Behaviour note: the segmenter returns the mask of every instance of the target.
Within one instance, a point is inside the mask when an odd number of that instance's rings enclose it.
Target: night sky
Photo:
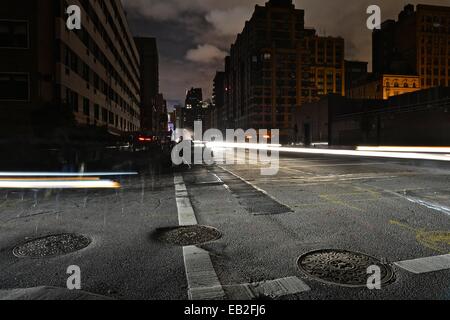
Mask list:
[[[242,31],[245,21],[250,18],[256,4],[263,5],[267,0],[122,0],[134,35],[156,37],[158,42],[160,58],[160,89],[170,104],[184,100],[186,89],[193,87],[203,87],[205,99],[211,97],[212,81],[216,70],[223,70],[224,64],[223,59],[226,55],[237,34]],[[367,14],[366,10],[369,5],[376,4],[382,8],[382,21],[396,17],[406,4],[424,4],[449,5],[449,0],[431,0],[414,1],[392,0],[379,1],[369,0],[295,0],[296,7],[305,10],[306,26],[315,28],[320,35],[343,36],[346,42],[346,58],[371,61],[371,33],[366,27]]]

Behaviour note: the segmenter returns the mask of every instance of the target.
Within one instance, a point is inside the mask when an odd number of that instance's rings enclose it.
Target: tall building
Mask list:
[[[217,72],[213,82],[213,93],[212,104],[214,109],[211,113],[213,118],[212,121],[212,125],[214,125],[216,129],[224,130],[228,129],[224,126],[226,117],[225,104],[225,95],[226,85],[225,80],[226,80],[225,76],[225,72]]]
[[[192,88],[187,91],[185,103],[185,107],[183,111],[183,127],[186,129],[194,129],[194,121],[201,121],[205,122],[205,112],[203,102],[203,94],[201,88]]]
[[[358,61],[351,61],[345,60],[345,88],[346,92],[345,95],[349,97],[350,96],[351,88],[359,81],[365,79],[368,75],[368,62]]]
[[[295,8],[291,0],[270,0],[263,6],[256,6],[253,15],[230,49],[230,58],[226,59],[225,74],[226,81],[225,108],[227,112],[227,125],[237,128],[272,129],[280,129],[281,141],[295,140],[296,131],[294,117],[303,103],[317,99],[319,95],[333,93],[344,95],[345,91],[344,74],[344,39],[318,36],[314,29],[305,28],[304,11]]]
[[[140,80],[141,102],[141,126],[142,130],[151,131],[156,131],[159,122],[156,110],[163,106],[155,105],[158,102],[162,102],[163,99],[158,99],[159,89],[159,59],[156,38],[149,38],[137,37],[134,38],[140,57],[140,72],[141,76]]]
[[[450,86],[450,7],[425,5],[407,5],[400,14],[397,21],[389,20],[383,23],[381,30],[373,31],[373,72],[379,74],[388,74],[417,75],[420,79],[420,85],[422,89],[438,86]]]
[[[164,98],[163,94],[159,93],[152,99],[153,113],[153,122],[152,131],[157,134],[164,134],[169,131],[168,127],[168,123],[169,117],[168,119],[167,103]]]
[[[60,0],[18,0],[16,1],[2,1],[0,7],[0,122],[16,127],[30,128],[38,111],[45,106],[54,106],[57,113],[71,112],[78,125],[87,125],[107,127],[113,133],[137,130],[140,126],[140,115],[139,56],[128,26],[126,16],[120,0],[101,1],[84,1],[74,0],[70,3],[81,7],[82,29],[70,31],[66,26],[67,14],[67,2]]]

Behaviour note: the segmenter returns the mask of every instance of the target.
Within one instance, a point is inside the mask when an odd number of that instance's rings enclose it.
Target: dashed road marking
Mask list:
[[[297,277],[290,277],[269,281],[262,282],[245,284],[233,286],[224,286],[225,289],[232,300],[252,300],[264,298],[269,298],[274,299],[306,292],[311,290],[309,286]]]
[[[450,269],[450,254],[438,256],[410,260],[394,263],[399,267],[407,271],[415,274],[419,274],[435,272]]]
[[[185,265],[187,278],[189,286],[189,300],[219,300],[224,299],[225,294],[213,266],[208,252],[195,246],[189,246],[183,248],[184,261]]]
[[[408,196],[405,196],[405,198],[409,201],[426,207],[446,214],[446,215],[450,216],[450,208],[447,207],[436,203],[434,203],[416,198]]]
[[[438,203],[434,203],[417,198],[402,194],[398,192],[385,190],[386,193],[389,193],[395,195],[404,199],[408,201],[425,207],[429,209],[435,210],[450,216],[450,208],[439,204]]]
[[[183,248],[183,254],[187,281],[189,289],[188,296],[190,300],[220,300],[225,299],[225,293],[221,285],[213,266],[210,256],[208,252],[195,246],[188,246]],[[175,190],[179,222],[181,226],[196,225],[198,224],[183,178],[181,174],[176,174],[174,177]]]
[[[174,180],[176,196],[176,200],[178,212],[179,224],[181,226],[186,226],[197,225],[198,223],[193,209],[188,195],[187,189],[184,183],[184,181],[181,175],[175,175]]]

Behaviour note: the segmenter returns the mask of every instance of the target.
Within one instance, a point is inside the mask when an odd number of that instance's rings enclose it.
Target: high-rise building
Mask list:
[[[152,131],[156,134],[164,134],[168,132],[168,121],[167,102],[164,98],[163,94],[159,93],[152,99],[153,113],[153,122]]]
[[[383,23],[381,29],[373,31],[373,72],[379,74],[388,74],[417,75],[420,79],[420,85],[422,89],[438,86],[450,86],[450,7],[425,5],[407,5],[400,14],[397,21],[389,20]]]
[[[331,93],[345,94],[344,72],[344,40],[340,38],[318,36],[314,29],[305,28],[304,11],[295,8],[291,0],[270,0],[263,6],[256,6],[253,15],[230,49],[230,58],[226,60],[225,75],[226,80],[225,107],[227,111],[227,125],[237,128],[272,129],[280,129],[281,141],[295,140],[295,115],[303,103],[316,99],[320,95]]]
[[[345,81],[346,97],[350,97],[351,88],[359,81],[365,79],[368,75],[368,62],[358,61],[351,61],[345,60]]]
[[[213,82],[213,95],[212,104],[214,109],[211,113],[213,118],[211,123],[218,129],[225,130],[227,129],[224,125],[226,117],[225,106],[225,93],[226,87],[225,80],[225,72],[217,72]]]
[[[194,129],[194,121],[204,121],[205,113],[203,102],[203,94],[201,88],[192,88],[187,91],[185,103],[185,107],[183,111],[183,127],[186,129]]]
[[[159,122],[156,110],[162,106],[155,105],[156,102],[161,102],[161,99],[158,99],[159,91],[159,60],[157,42],[155,38],[136,37],[134,38],[140,57],[140,72],[141,76],[140,80],[141,102],[141,126],[142,130],[152,131],[156,131]]]
[[[70,31],[66,26],[68,2],[61,0],[18,0],[16,1],[1,1],[0,9],[0,122],[15,127],[31,128],[36,113],[46,106],[53,106],[52,111],[58,113],[68,112],[73,114],[78,125],[87,125],[107,127],[113,133],[138,130],[140,126],[140,115],[139,56],[128,26],[126,16],[120,0],[103,1],[87,1],[73,0],[70,4],[80,6],[82,26],[81,30]]]

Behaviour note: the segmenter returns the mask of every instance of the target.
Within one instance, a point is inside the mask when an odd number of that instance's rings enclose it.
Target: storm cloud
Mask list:
[[[133,32],[137,36],[157,37],[160,55],[160,73],[161,91],[170,100],[184,100],[185,90],[193,86],[203,88],[205,97],[211,96],[212,82],[216,70],[223,70],[223,59],[237,35],[243,29],[246,20],[250,18],[256,4],[263,5],[267,0],[144,0],[122,0]],[[376,1],[372,0],[295,0],[296,7],[305,10],[306,26],[315,28],[320,35],[341,36],[346,40],[346,58],[371,61],[371,33],[366,27],[367,14],[366,10],[369,5],[378,4],[382,10],[382,21],[395,18],[407,3],[418,4],[448,5],[448,0],[429,0],[415,1],[393,0]]]

